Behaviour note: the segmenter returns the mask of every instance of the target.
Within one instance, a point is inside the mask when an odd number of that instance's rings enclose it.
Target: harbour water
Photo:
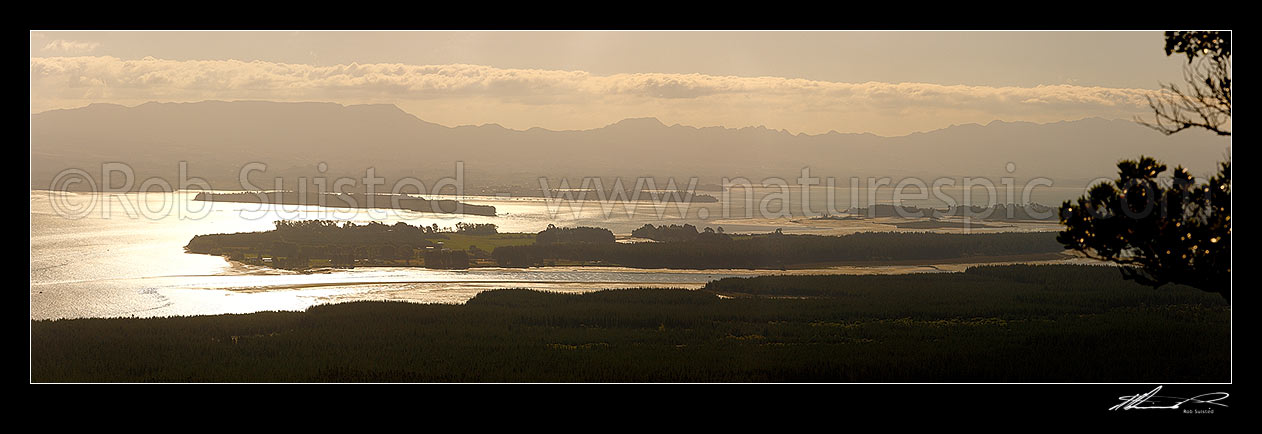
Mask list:
[[[681,213],[673,204],[664,205],[665,210],[639,205],[630,213],[607,213],[596,203],[574,212],[563,207],[561,213],[541,198],[465,197],[466,202],[496,206],[497,217],[423,213],[392,210],[339,210],[298,206],[270,207],[258,204],[193,202],[194,192],[100,194],[31,190],[31,319],[94,317],[200,315],[278,310],[300,310],[315,304],[359,300],[399,300],[440,303],[462,303],[485,289],[522,288],[569,292],[632,287],[668,287],[699,288],[707,282],[722,277],[786,273],[779,270],[650,270],[615,267],[543,267],[523,269],[485,268],[466,270],[437,270],[396,267],[363,267],[307,274],[231,263],[220,257],[185,253],[183,247],[194,235],[270,230],[276,220],[328,219],[452,227],[458,222],[497,224],[501,232],[536,232],[551,224],[570,226],[584,225],[606,227],[623,236],[644,223],[665,224],[691,223],[700,226],[724,226],[728,232],[769,232],[779,228],[791,233],[847,233],[874,230],[891,231],[894,226],[868,221],[815,221],[799,218],[724,218],[717,207],[712,218],[702,218],[693,211]],[[954,271],[968,264],[835,267],[787,272],[874,274]],[[1005,230],[1049,230],[1055,227],[1039,223],[1009,225]]]

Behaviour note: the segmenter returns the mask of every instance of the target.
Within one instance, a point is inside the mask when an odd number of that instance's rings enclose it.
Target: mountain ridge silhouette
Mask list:
[[[321,161],[338,170],[360,172],[369,167],[401,176],[451,172],[456,160],[483,176],[641,176],[796,177],[802,167],[810,167],[819,176],[1013,177],[1079,181],[1112,175],[1116,161],[1148,154],[1173,165],[1182,164],[1198,175],[1211,171],[1229,150],[1230,140],[1207,135],[1189,134],[1165,136],[1130,121],[1093,118],[1045,123],[1001,121],[957,125],[930,131],[890,137],[866,133],[796,134],[763,126],[738,127],[668,125],[655,117],[631,118],[587,130],[512,129],[496,124],[446,126],[420,119],[392,104],[342,104],[326,102],[206,101],[189,103],[147,103],[129,107],[113,104],[94,104],[74,109],[57,109],[30,115],[33,186],[67,168],[90,168],[111,160],[170,173],[180,160],[213,172],[228,172],[254,161],[280,169],[312,167]],[[1005,169],[1010,161],[1017,169],[1010,173]]]

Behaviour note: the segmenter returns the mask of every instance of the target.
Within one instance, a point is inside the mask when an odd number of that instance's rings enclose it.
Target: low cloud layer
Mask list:
[[[229,60],[169,60],[150,58],[136,60],[86,57],[31,57],[31,112],[103,102],[134,104],[149,101],[193,101],[209,99],[244,99],[290,101],[332,101],[346,103],[394,103],[423,119],[451,125],[496,122],[516,129],[537,126],[554,129],[593,128],[627,117],[656,116],[667,122],[701,126],[720,125],[734,127],[758,125],[811,133],[833,130],[894,135],[970,122],[985,123],[995,119],[1043,122],[1091,117],[1126,118],[1147,112],[1146,96],[1152,90],[1055,85],[1028,87],[1002,87],[908,83],[843,83],[776,77],[747,77],[653,73],[594,75],[581,71],[506,69],[475,65],[354,64],[329,66]],[[49,44],[68,50],[77,43],[58,40]]]
[[[93,52],[101,45],[96,42],[87,42],[62,40],[58,39],[48,43],[43,48],[44,51],[62,54],[84,54]]]

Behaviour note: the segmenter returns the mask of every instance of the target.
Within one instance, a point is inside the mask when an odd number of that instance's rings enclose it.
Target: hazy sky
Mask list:
[[[1126,119],[1149,112],[1143,96],[1164,82],[1181,82],[1181,59],[1164,55],[1162,32],[425,32],[84,32],[34,31],[30,33],[31,113],[103,102],[134,105],[149,101],[253,100],[391,103],[425,120],[446,125],[497,123],[510,128],[588,129],[631,117],[656,117],[668,124],[739,127],[760,125],[794,132],[821,133],[829,130],[898,135],[972,122],[983,124],[994,120],[1048,122],[1095,116]]]

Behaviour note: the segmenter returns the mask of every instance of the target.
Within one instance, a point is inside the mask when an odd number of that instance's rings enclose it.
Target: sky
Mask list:
[[[151,101],[182,102],[213,100],[326,101],[344,104],[391,103],[424,120],[450,126],[496,123],[515,130],[536,127],[558,130],[598,128],[627,118],[654,117],[669,125],[744,127],[758,126],[814,135],[831,131],[897,136],[959,124],[1004,121],[1052,122],[1093,117],[1128,119],[1150,113],[1145,97],[1165,83],[1181,83],[1183,60],[1165,55],[1162,31],[1066,32],[761,31],[533,32],[408,31],[404,32],[238,31],[34,31],[30,31],[31,113],[103,103],[132,106]]]

